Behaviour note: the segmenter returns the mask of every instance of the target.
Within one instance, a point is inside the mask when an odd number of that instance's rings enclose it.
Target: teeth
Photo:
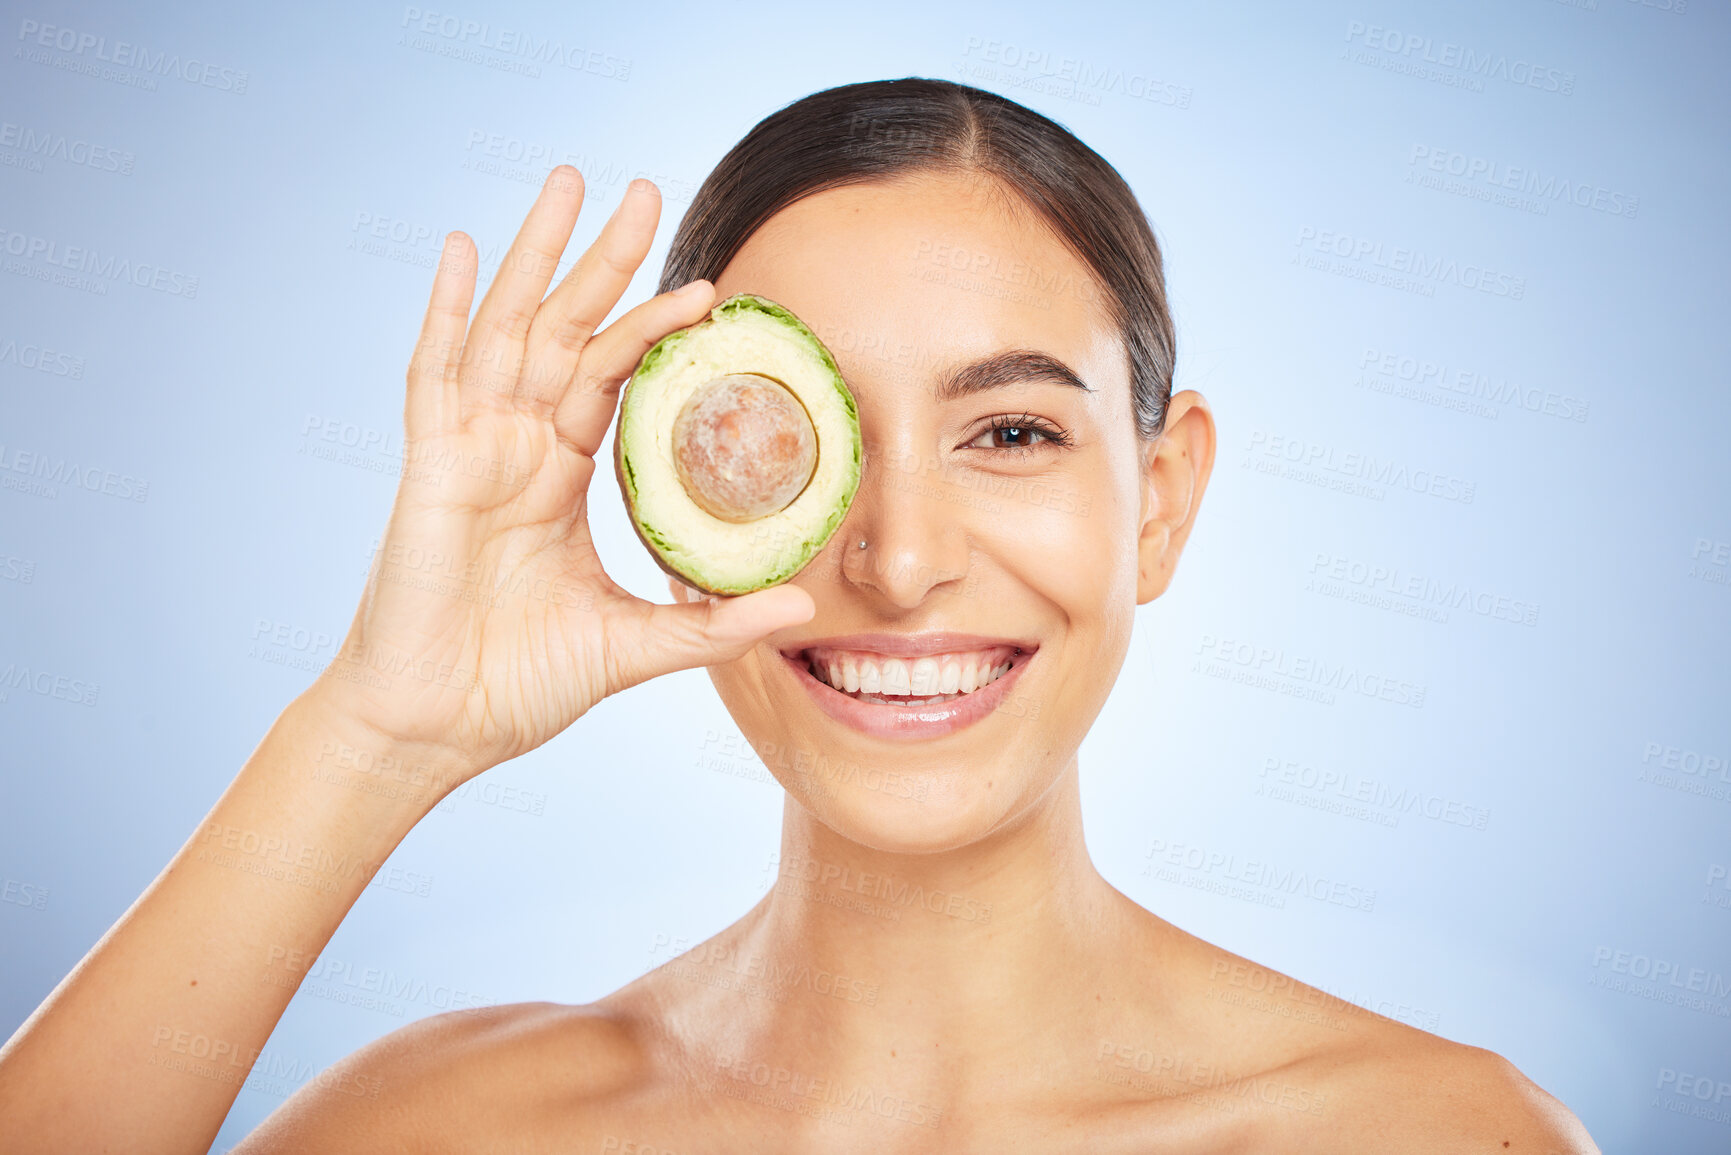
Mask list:
[[[941,682],[941,673],[938,661],[930,657],[923,657],[916,660],[911,667],[911,688],[909,692],[916,696],[930,696],[938,693]]]
[[[942,694],[958,693],[961,675],[961,664],[953,658],[946,658],[942,664],[942,673],[938,692]]]
[[[908,658],[892,657],[867,652],[815,649],[808,654],[808,666],[813,676],[839,691],[877,701],[900,699],[923,701],[946,699],[978,691],[1008,673],[1014,666],[1011,647],[997,646],[982,650]]]
[[[895,658],[890,658],[882,663],[881,688],[879,692],[885,695],[907,696],[913,693],[909,668],[905,661]]]

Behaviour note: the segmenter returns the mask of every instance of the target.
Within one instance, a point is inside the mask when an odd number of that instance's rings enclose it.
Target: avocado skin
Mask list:
[[[845,517],[858,488],[861,472],[862,446],[859,430],[857,404],[829,350],[808,326],[788,309],[765,297],[741,292],[716,304],[705,319],[664,337],[647,350],[621,393],[614,448],[615,477],[626,503],[628,518],[633,530],[660,569],[685,584],[710,595],[733,596],[775,586],[792,578],[814,559]],[[755,584],[736,585],[711,583],[700,574],[675,569],[664,554],[673,544],[659,539],[644,527],[637,514],[637,492],[634,474],[625,458],[622,431],[626,397],[638,378],[671,355],[693,330],[746,310],[770,315],[805,338],[819,354],[841,399],[852,433],[846,488],[816,532],[802,543],[806,560],[784,572],[772,572]],[[820,456],[827,448],[820,443]]]

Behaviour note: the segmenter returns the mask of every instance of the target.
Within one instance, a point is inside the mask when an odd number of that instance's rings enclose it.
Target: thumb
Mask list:
[[[776,631],[810,621],[816,614],[815,600],[804,589],[788,584],[736,597],[705,596],[703,604],[691,608],[708,611],[701,628],[704,638],[719,651],[728,651],[724,661],[737,656],[764,637]]]
[[[697,600],[681,604],[653,606],[642,646],[638,650],[642,666],[638,679],[643,680],[676,670],[718,664],[734,660],[771,633],[810,621],[817,610],[811,595],[796,585],[786,584],[740,596],[703,595],[691,590],[683,596]]]

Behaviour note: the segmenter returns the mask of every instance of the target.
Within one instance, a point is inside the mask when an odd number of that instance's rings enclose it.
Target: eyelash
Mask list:
[[[986,432],[994,432],[1001,429],[1016,429],[1038,433],[1047,442],[1058,448],[1068,448],[1073,442],[1073,436],[1063,429],[1044,420],[1028,414],[1013,416],[1007,414],[993,417]],[[1035,450],[1035,445],[1019,445],[1021,446],[989,447],[995,452],[1029,453]]]

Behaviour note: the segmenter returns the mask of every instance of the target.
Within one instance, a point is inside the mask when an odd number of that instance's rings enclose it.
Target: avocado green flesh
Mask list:
[[[660,565],[692,586],[714,594],[741,594],[785,582],[811,561],[843,521],[860,482],[861,443],[857,407],[830,352],[789,310],[762,297],[742,293],[717,304],[708,319],[662,339],[644,355],[622,398],[616,449],[617,474],[633,525]],[[734,523],[712,516],[691,498],[678,477],[671,438],[676,416],[692,394],[718,377],[748,373],[766,377],[786,387],[803,405],[817,435],[817,461],[810,480],[785,508],[751,521]]]

